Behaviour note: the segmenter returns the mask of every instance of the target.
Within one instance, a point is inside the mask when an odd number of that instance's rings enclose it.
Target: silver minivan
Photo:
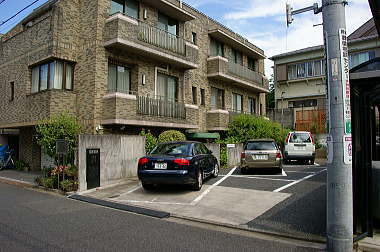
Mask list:
[[[306,131],[297,131],[293,132],[290,132],[286,138],[285,142],[284,155],[284,163],[289,163],[291,160],[304,161],[305,163],[310,161],[311,164],[314,164],[315,158],[315,143],[313,137],[311,133]]]

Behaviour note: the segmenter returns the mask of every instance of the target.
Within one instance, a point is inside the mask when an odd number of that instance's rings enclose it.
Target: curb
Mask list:
[[[1,182],[12,185],[20,186],[25,187],[29,187],[31,188],[37,186],[33,183],[32,183],[20,180],[10,178],[6,177],[1,177],[0,175],[0,182]]]
[[[108,201],[98,199],[80,195],[76,194],[74,194],[67,197],[67,198],[75,200],[77,200],[89,203],[107,207],[116,209],[124,211],[131,212],[157,218],[166,218],[170,217],[170,213],[161,211],[153,210],[145,208],[134,206]]]

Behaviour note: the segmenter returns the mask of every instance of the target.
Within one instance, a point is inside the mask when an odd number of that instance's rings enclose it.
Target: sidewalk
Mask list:
[[[353,251],[358,252],[365,252],[380,251],[380,230],[375,230],[374,237],[372,238],[368,237],[362,240],[357,243],[357,248]]]
[[[41,175],[41,172],[31,171],[33,172],[28,172],[13,170],[1,170],[0,173],[0,181],[3,181],[9,183],[18,184],[22,184],[32,186],[36,185],[34,181],[36,177]]]

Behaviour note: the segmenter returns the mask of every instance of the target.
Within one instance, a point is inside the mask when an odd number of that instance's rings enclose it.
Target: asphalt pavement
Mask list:
[[[173,222],[172,218],[164,219],[159,219],[130,213],[72,200],[57,195],[0,183],[0,245],[0,251],[320,251],[316,249],[302,247],[298,244],[277,239],[259,238],[246,235],[242,235]]]

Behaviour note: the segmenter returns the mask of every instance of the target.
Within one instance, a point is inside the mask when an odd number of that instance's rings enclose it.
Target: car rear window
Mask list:
[[[289,143],[311,143],[311,141],[310,134],[308,133],[293,133],[289,139]]]
[[[155,147],[151,152],[150,154],[156,154],[175,155],[189,155],[190,144],[176,143],[170,143],[166,144],[160,144]]]
[[[245,150],[276,150],[277,148],[274,142],[264,141],[262,142],[248,142],[245,147]]]

